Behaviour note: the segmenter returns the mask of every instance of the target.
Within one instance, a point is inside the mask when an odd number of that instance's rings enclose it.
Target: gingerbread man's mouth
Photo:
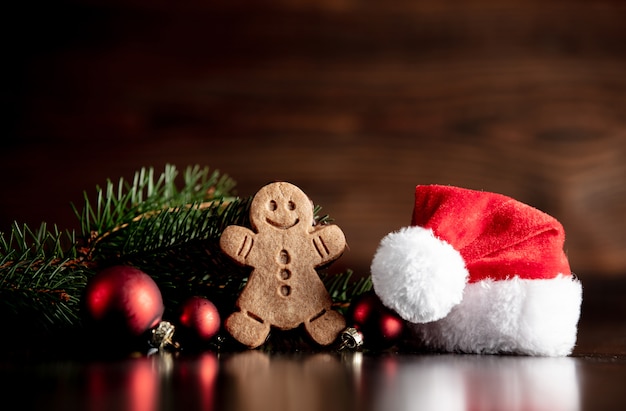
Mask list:
[[[274,221],[268,218],[266,218],[266,222],[270,225],[280,229],[285,229],[285,230],[290,228],[293,227],[299,223],[299,219],[297,219],[291,224],[285,224],[277,222]]]

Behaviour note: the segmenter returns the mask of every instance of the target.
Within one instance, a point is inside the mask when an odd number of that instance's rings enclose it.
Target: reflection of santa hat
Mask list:
[[[563,250],[564,236],[563,228],[557,220],[534,208],[502,195],[447,186],[417,186],[412,225],[387,235],[381,242],[371,266],[374,289],[381,300],[407,321],[425,326],[416,327],[428,344],[447,350],[475,352],[513,352],[546,355],[562,355],[570,352],[575,342],[581,299],[581,284],[572,276],[567,258]]]

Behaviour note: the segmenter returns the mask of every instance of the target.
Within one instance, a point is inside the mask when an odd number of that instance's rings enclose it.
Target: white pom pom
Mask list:
[[[414,323],[424,323],[438,320],[446,316],[453,307],[461,302],[465,286],[469,275],[462,257],[450,244],[435,237],[432,230],[416,226],[410,226],[389,234],[382,239],[371,265],[371,271],[374,290],[384,304],[395,311],[405,320]]]

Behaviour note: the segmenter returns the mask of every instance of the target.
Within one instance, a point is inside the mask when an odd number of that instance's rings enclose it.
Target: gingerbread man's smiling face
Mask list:
[[[266,224],[276,228],[286,230],[299,224],[312,225],[313,221],[313,207],[311,202],[306,195],[297,187],[289,183],[283,182],[279,182],[266,185],[256,194],[252,202],[250,212],[251,221],[255,228],[259,229],[262,225]]]

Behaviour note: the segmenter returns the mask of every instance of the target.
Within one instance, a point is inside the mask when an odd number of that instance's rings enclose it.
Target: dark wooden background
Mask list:
[[[3,13],[2,140],[0,154],[0,231],[5,231],[14,220],[34,224],[45,221],[69,228],[76,223],[69,204],[109,178],[130,177],[139,167],[200,164],[226,172],[238,182],[238,194],[248,196],[270,180],[288,180],[298,185],[343,228],[351,248],[337,264],[365,273],[379,240],[389,232],[409,223],[415,184],[442,183],[500,192],[520,199],[559,218],[566,228],[568,252],[573,269],[582,277],[616,278],[626,273],[626,3],[621,1],[528,1],[300,0],[230,1],[64,0],[16,2]]]

